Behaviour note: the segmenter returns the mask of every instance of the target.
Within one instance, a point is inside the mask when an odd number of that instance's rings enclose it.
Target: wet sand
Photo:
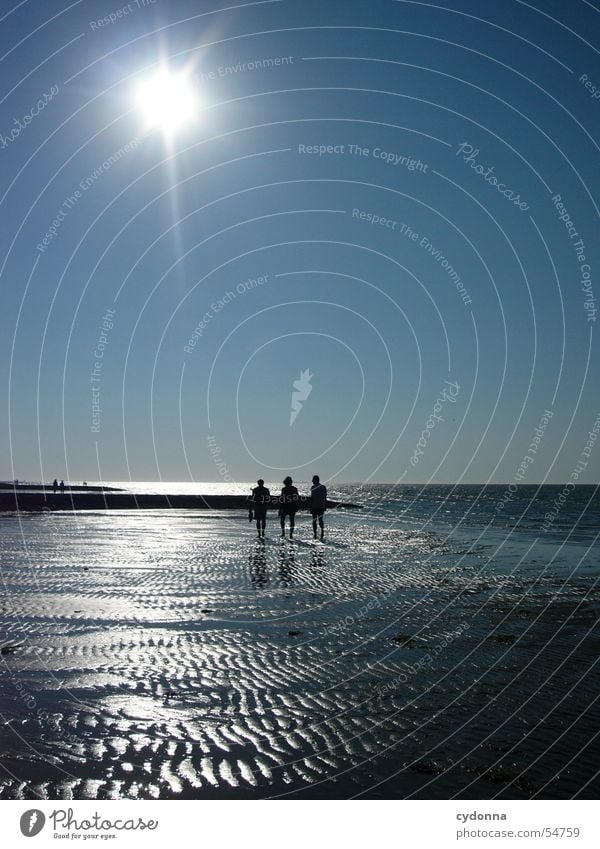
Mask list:
[[[578,573],[566,581],[538,560],[512,567],[489,559],[496,547],[487,541],[471,546],[445,541],[439,533],[394,527],[357,513],[335,515],[327,544],[311,544],[309,517],[299,517],[298,542],[279,541],[273,521],[265,544],[255,541],[246,514],[233,511],[151,511],[1,516],[3,600],[0,606],[0,741],[1,747],[0,798],[190,798],[275,797],[466,798],[595,797],[599,749],[594,737],[600,719],[597,701],[598,599],[594,582]]]

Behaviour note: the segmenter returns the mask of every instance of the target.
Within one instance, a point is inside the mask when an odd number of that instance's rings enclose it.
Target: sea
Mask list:
[[[598,539],[600,494],[595,486],[329,485],[330,498],[358,506],[327,511],[325,540],[314,542],[309,514],[298,514],[295,540],[281,539],[277,515],[269,513],[266,540],[260,542],[245,510],[122,510],[0,514],[0,799],[239,798],[520,799],[598,798],[600,756]],[[102,482],[140,492],[247,494],[253,483]]]

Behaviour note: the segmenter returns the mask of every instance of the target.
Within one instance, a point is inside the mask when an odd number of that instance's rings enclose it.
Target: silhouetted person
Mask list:
[[[53,485],[53,492],[55,495],[58,487],[58,483],[57,479],[54,479],[53,482],[52,487]]]
[[[254,516],[256,523],[258,537],[264,540],[265,534],[266,518],[268,506],[270,501],[270,490],[264,486],[264,480],[259,478],[257,487],[252,489],[252,500]]]
[[[292,478],[288,476],[283,480],[284,487],[282,488],[280,500],[281,504],[279,511],[281,530],[281,536],[285,537],[285,522],[286,516],[289,516],[290,524],[290,538],[292,540],[295,526],[295,515],[299,505],[299,495],[298,490],[293,484]]]
[[[312,479],[312,485],[310,495],[310,508],[312,515],[312,522],[314,539],[317,539],[317,521],[320,528],[320,537],[322,541],[324,537],[324,513],[327,508],[327,489],[320,481],[319,476],[314,475]]]
[[[64,494],[65,486],[64,480],[61,479],[60,484],[60,488],[61,494]]]

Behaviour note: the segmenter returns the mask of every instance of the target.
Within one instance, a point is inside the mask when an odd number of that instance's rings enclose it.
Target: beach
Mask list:
[[[328,510],[326,542],[313,544],[309,515],[299,515],[296,541],[281,540],[275,513],[270,515],[265,543],[257,541],[246,510],[176,509],[0,513],[3,595],[0,607],[0,742],[2,749],[0,799],[230,798],[594,798],[598,791],[597,688],[598,559],[594,552],[598,501],[591,488],[580,487],[549,533],[539,531],[555,488],[545,488],[527,512],[531,494],[525,487],[501,514],[495,507],[502,493],[472,487],[386,488],[341,486],[332,496],[364,505],[360,510]]]

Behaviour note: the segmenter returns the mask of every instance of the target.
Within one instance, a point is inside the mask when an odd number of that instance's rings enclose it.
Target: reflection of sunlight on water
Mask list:
[[[151,481],[88,481],[89,486],[107,486],[119,488],[140,494],[163,494],[174,495],[178,494],[197,495],[211,495],[215,494],[224,495],[230,494],[237,495],[248,495],[252,488],[256,486],[256,481],[222,482],[224,481],[195,482],[185,481],[161,482]],[[283,485],[281,480],[266,480],[266,485],[273,493],[278,494]],[[301,492],[306,494],[310,492],[311,484],[307,481],[294,481]]]
[[[153,493],[174,495],[179,494],[197,495],[220,494],[249,494],[252,487],[256,486],[256,482],[197,482],[181,481],[169,482],[163,481],[159,482],[137,481],[104,481],[99,483],[88,481],[88,485],[102,485],[120,488],[140,494]]]
[[[133,720],[137,723],[165,723],[181,721],[189,718],[189,709],[181,708],[177,700],[165,696],[161,699],[153,696],[141,696],[132,694],[121,696],[112,696],[99,701],[98,709],[109,717],[125,732],[129,727],[129,720]]]

